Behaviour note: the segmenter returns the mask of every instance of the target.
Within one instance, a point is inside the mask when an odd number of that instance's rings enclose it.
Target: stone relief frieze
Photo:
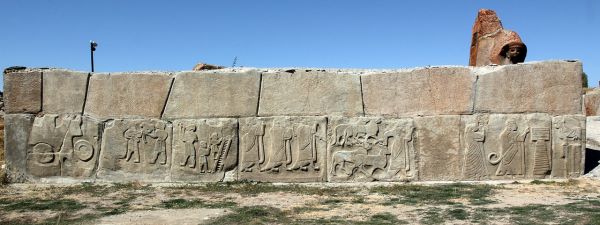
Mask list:
[[[187,120],[176,120],[173,122],[174,134],[173,159],[173,165],[171,169],[171,175],[174,180],[199,181],[222,181],[226,172],[232,170],[237,166],[238,142],[237,132],[238,124],[236,119],[191,119]]]
[[[558,116],[553,118],[553,125],[552,134],[553,138],[552,142],[552,146],[554,150],[553,159],[554,167],[552,173],[552,177],[567,178],[572,178],[580,176],[583,174],[584,158],[586,127],[586,120],[585,116]]]
[[[304,182],[325,180],[326,154],[326,137],[327,121],[325,117],[266,117],[262,118],[245,118],[240,120],[240,158],[239,175],[241,179],[268,181],[293,181]]]
[[[417,161],[416,163],[417,151],[415,143],[417,132],[412,119],[354,118],[333,118],[330,125],[329,155],[330,153],[329,176],[329,181],[401,181],[416,180],[418,176]]]
[[[79,115],[63,115],[47,114],[41,117],[36,117],[30,134],[28,155],[27,158],[27,170],[29,174],[35,177],[64,176],[68,177],[85,178],[93,176],[98,158],[101,127],[100,123],[90,118]]]

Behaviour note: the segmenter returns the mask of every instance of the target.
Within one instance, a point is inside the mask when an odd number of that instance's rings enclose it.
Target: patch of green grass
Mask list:
[[[544,181],[538,180],[534,180],[529,183],[531,184],[537,185],[546,184],[556,184],[556,181]]]
[[[462,208],[456,208],[452,209],[447,209],[445,213],[454,219],[459,220],[466,220],[469,216],[469,212],[466,210]]]
[[[233,213],[228,214],[214,219],[206,224],[221,224],[225,225],[232,224],[288,224],[292,221],[287,217],[287,214],[281,210],[277,208],[265,206],[254,206],[248,207],[236,208]]]
[[[493,192],[494,187],[490,185],[473,185],[458,183],[456,184],[433,186],[409,185],[399,185],[384,187],[375,187],[371,189],[371,192],[395,196],[397,198],[391,198],[386,204],[390,205],[395,203],[412,205],[419,204],[455,204],[452,200],[463,198],[467,198],[472,204],[479,205],[492,203],[494,201],[487,199]]]
[[[235,181],[237,182],[232,182],[210,183],[202,185],[185,185],[171,189],[182,189],[193,190],[202,192],[217,193],[235,193],[246,196],[255,196],[262,193],[282,192],[303,194],[308,195],[318,195],[320,196],[327,195],[331,196],[349,194],[355,193],[357,191],[346,188],[341,189],[339,188],[311,187],[300,185],[274,185],[270,183],[266,183],[243,181]]]
[[[364,196],[355,196],[351,201],[351,203],[358,204],[362,204],[366,203]]]
[[[62,195],[85,194],[89,194],[95,197],[101,197],[111,193],[127,191],[150,191],[154,188],[150,185],[143,185],[139,183],[134,182],[124,183],[114,183],[111,185],[95,184],[88,182],[84,182],[83,184],[77,185],[62,187]]]
[[[237,203],[229,201],[213,202],[209,202],[198,199],[196,199],[188,200],[179,198],[177,199],[173,199],[165,201],[161,203],[160,207],[169,209],[173,209],[196,208],[231,208],[237,206]]]
[[[420,221],[423,224],[440,224],[444,222],[445,220],[441,212],[443,212],[443,210],[439,208],[435,207],[432,207],[425,211],[423,216]]]
[[[12,201],[4,200],[0,200],[0,209],[7,211],[21,211],[19,212],[28,211],[40,211],[44,210],[59,211],[76,211],[81,209],[86,208],[86,206],[74,200],[66,199],[42,199],[32,198],[34,199],[16,200],[10,200]]]
[[[409,224],[407,221],[399,220],[396,216],[391,214],[392,213],[384,212],[386,213],[382,213],[376,214],[370,217],[370,219],[364,222],[360,222],[356,224],[359,224],[369,225],[390,224]]]
[[[321,204],[332,205],[337,205],[344,202],[344,200],[336,198],[330,198],[326,199],[322,201],[321,200]]]

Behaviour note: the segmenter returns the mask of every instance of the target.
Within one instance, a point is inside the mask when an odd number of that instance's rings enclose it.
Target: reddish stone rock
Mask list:
[[[522,41],[516,32],[504,29],[500,20],[493,10],[485,9],[480,9],[472,30],[472,40],[471,44],[469,66],[481,66],[493,64],[502,65],[524,62],[527,51],[526,45]]]
[[[208,70],[222,69],[226,67],[221,66],[208,64],[202,63],[198,63],[193,69],[193,71],[197,71]]]

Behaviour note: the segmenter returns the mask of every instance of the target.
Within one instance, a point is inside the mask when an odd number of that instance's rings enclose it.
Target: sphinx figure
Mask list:
[[[527,52],[527,47],[516,32],[504,29],[500,20],[493,10],[485,9],[480,9],[472,30],[472,39],[471,43],[469,65],[472,66],[482,66],[494,64],[499,65],[515,64],[524,62]]]

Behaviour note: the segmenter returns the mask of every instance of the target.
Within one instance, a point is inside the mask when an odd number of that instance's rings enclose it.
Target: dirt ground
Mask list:
[[[600,224],[600,180],[582,178],[577,180],[559,181],[542,181],[503,183],[399,184],[395,183],[338,185],[249,183],[245,182],[189,185],[171,184],[116,183],[112,184],[14,184],[0,186],[0,224]]]

